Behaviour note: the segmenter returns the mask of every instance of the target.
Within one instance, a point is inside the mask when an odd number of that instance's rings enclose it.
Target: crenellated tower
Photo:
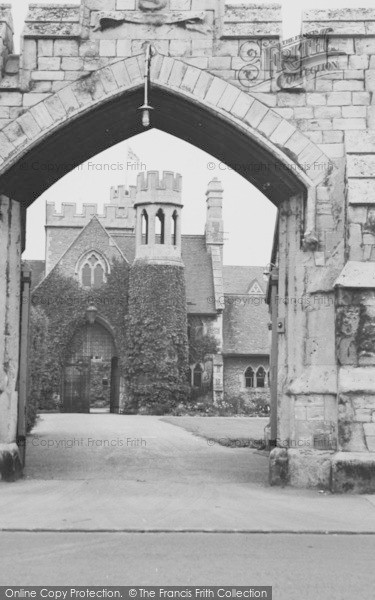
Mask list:
[[[185,270],[181,255],[181,175],[163,171],[161,178],[158,172],[150,171],[145,175],[138,175],[134,207],[136,212],[136,256],[130,271],[129,288],[129,319],[127,347],[127,364],[129,399],[128,412],[142,412],[160,414],[187,401],[189,394],[189,387],[187,383],[188,361],[187,308],[185,281]]]
[[[182,210],[181,193],[181,175],[170,172],[163,172],[162,178],[157,171],[151,171],[146,174],[142,173],[138,174],[134,205],[136,216],[136,260],[145,260],[150,263],[159,264],[182,265],[181,248],[181,214]]]

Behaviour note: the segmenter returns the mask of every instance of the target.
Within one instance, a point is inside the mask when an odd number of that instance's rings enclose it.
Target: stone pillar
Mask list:
[[[20,327],[20,308],[21,246],[22,240],[21,209],[20,204],[2,195],[0,199],[0,412],[1,416],[0,425],[0,477],[5,480],[13,480],[21,474],[21,465],[17,442],[18,398]]]

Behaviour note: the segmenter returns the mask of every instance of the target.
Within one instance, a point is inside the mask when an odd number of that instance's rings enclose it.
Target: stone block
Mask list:
[[[3,106],[9,106],[7,107],[16,106],[22,106],[22,94],[18,92],[8,92],[0,91],[0,107]]]
[[[239,40],[221,40],[215,44],[214,50],[214,54],[218,56],[238,56],[239,52]]]
[[[27,137],[31,140],[38,136],[41,131],[41,129],[36,121],[30,112],[26,112],[25,114],[21,115],[18,119],[19,124],[22,128]]]
[[[10,108],[8,107],[0,107],[0,119],[9,119],[10,117]]]
[[[327,95],[323,93],[319,93],[317,92],[315,93],[307,93],[306,96],[306,104],[312,106],[322,106],[326,105],[327,101]]]
[[[340,81],[334,81],[333,84],[333,91],[363,91],[364,89],[364,82],[357,80],[344,80]]]
[[[251,126],[255,128],[257,127],[265,115],[268,111],[268,107],[256,100],[255,99],[246,115],[245,114],[244,120]]]
[[[50,114],[46,108],[43,102],[37,105],[32,107],[30,111],[32,115],[38,124],[41,129],[46,129],[53,125],[53,121]]]
[[[342,119],[336,118],[338,119],[333,119],[333,129],[350,130],[366,130],[366,119],[362,118]]]
[[[333,82],[329,80],[323,80],[319,78],[315,80],[315,87],[316,91],[324,92],[328,92],[332,91],[333,86]]]
[[[37,68],[37,44],[36,40],[28,39],[24,39],[23,43],[22,52],[22,56],[21,67],[26,70],[31,71]]]
[[[298,107],[294,108],[294,115],[295,119],[309,119],[313,118],[314,114],[314,110],[312,106],[307,106],[309,107]]]
[[[37,81],[59,81],[64,80],[65,73],[62,71],[33,71],[31,75],[32,80]]]
[[[359,132],[353,131],[345,132],[345,141],[347,152],[352,153],[375,153],[375,132],[373,131]]]
[[[339,452],[333,457],[332,464],[332,491],[335,493],[375,493],[375,454],[366,452]]]
[[[116,44],[117,44],[116,40],[101,40],[100,43],[99,52],[100,56],[107,57],[115,57],[117,53]]]
[[[214,78],[209,88],[205,97],[205,101],[213,105],[217,105],[225,90],[227,86],[226,82],[218,78]]]
[[[288,483],[292,486],[298,488],[310,488],[329,489],[330,483],[331,467],[333,452],[308,449],[293,449],[289,448],[287,451],[288,455]]]
[[[375,54],[375,37],[359,38],[355,37],[357,38],[354,38],[355,47],[355,51],[357,55],[366,54]]]
[[[56,71],[60,69],[61,63],[61,58],[59,57],[39,57],[38,60],[38,69],[42,71],[49,71],[51,70]]]
[[[85,0],[85,3],[86,7],[92,10],[107,10],[111,11],[116,9],[116,0]]]
[[[295,127],[286,121],[284,120],[279,124],[270,137],[271,141],[276,144],[285,144],[293,134],[295,131]]]
[[[53,40],[38,40],[38,57],[49,57],[53,56]]]
[[[187,90],[185,91],[193,92],[193,91],[198,80],[200,74],[199,70],[193,67],[188,67],[186,71],[183,79],[180,86],[181,88]]]
[[[344,79],[349,80],[356,80],[363,81],[365,77],[365,71],[363,70],[356,70],[350,69],[352,70],[346,70],[344,73]]]
[[[61,66],[63,70],[73,71],[75,70],[79,70],[83,69],[84,62],[82,57],[63,57]]]
[[[241,93],[240,90],[231,85],[228,85],[225,90],[218,103],[218,107],[222,108],[228,112],[230,112],[235,102]]]
[[[66,86],[58,92],[58,96],[67,113],[68,114],[75,111],[75,110],[79,109],[79,104],[77,99],[75,95],[71,89],[70,86]]]
[[[198,68],[199,69],[204,70],[208,70],[208,58],[206,57],[185,57],[184,59],[184,63]]]
[[[183,10],[191,10],[191,0],[170,0],[170,9],[178,11]]]
[[[27,107],[31,107],[47,98],[51,94],[37,93],[30,93],[28,94],[24,94],[23,99],[23,106]]]
[[[279,115],[272,111],[268,111],[258,126],[258,130],[268,138],[282,121],[282,119]]]
[[[54,122],[62,119],[66,118],[66,112],[59,98],[55,94],[46,99],[44,103]]]
[[[241,94],[237,99],[234,104],[230,112],[232,115],[241,119],[245,116],[254,100],[250,97],[244,93]]]
[[[208,56],[208,57],[212,56],[212,43],[211,39],[192,39],[192,43],[191,52],[193,56]]]
[[[136,0],[116,0],[116,9],[119,10],[135,10],[136,8]]]
[[[327,105],[330,106],[336,106],[351,105],[351,93],[349,92],[333,92],[327,95]]]
[[[322,151],[326,155],[331,158],[337,158],[342,157],[345,155],[344,144],[342,143],[330,143],[332,144],[325,143],[327,144],[320,144],[319,146]]]
[[[367,69],[369,66],[369,56],[366,54],[353,54],[353,55],[349,57],[349,69]]]
[[[79,56],[86,58],[99,57],[99,50],[100,40],[89,40],[91,41],[86,41],[82,43],[79,47]],[[118,40],[118,44],[121,42],[127,42],[130,48],[131,41],[127,40]]]
[[[26,135],[21,127],[18,122],[14,121],[8,124],[4,129],[2,135],[0,132],[0,137],[3,141],[3,143],[5,138],[4,155],[3,156],[1,147],[0,150],[0,156],[6,157],[14,148],[22,145],[27,139]],[[2,138],[3,133],[6,135]],[[13,146],[10,145],[13,144]]]
[[[342,109],[342,117],[351,119],[352,118],[366,118],[367,112],[366,107],[364,106],[343,106]]]
[[[130,86],[131,82],[124,62],[120,61],[115,63],[111,66],[111,69],[116,80],[118,86],[121,87]]]
[[[116,50],[117,56],[122,57],[126,57],[131,56],[131,40],[117,40],[117,45]]]
[[[325,143],[338,143],[343,142],[344,138],[344,132],[339,130],[340,131],[326,131],[322,132],[322,141]]]
[[[277,106],[281,107],[285,107],[304,106],[306,103],[306,96],[304,93],[300,94],[281,92],[277,93]]]
[[[316,118],[323,119],[328,118],[328,119],[336,117],[336,118],[341,117],[342,113],[342,110],[340,106],[322,106],[318,107],[314,107],[314,115]]]
[[[375,70],[367,70],[365,76],[365,89],[370,92],[375,92]]]
[[[191,52],[191,41],[189,40],[170,40],[169,45],[169,53],[171,56],[178,57],[186,56],[190,54]]]
[[[209,69],[220,70],[230,70],[231,68],[231,58],[229,57],[213,57],[208,59],[208,67]]]
[[[354,179],[350,178],[348,181],[348,200],[350,204],[367,204],[374,203],[375,193],[375,179]]]
[[[31,81],[30,91],[34,93],[47,93],[52,91],[52,82],[48,81],[33,81],[32,83]]]
[[[375,155],[367,154],[369,155],[349,155],[347,158],[347,167],[348,177],[373,177],[375,172]]]
[[[78,56],[79,50],[78,41],[74,40],[55,40],[54,45],[54,56]]]

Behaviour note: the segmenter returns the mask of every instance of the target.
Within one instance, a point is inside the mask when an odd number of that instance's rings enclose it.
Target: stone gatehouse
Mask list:
[[[82,0],[79,6],[31,5],[25,24],[20,55],[14,55],[10,6],[1,4],[0,158],[1,232],[0,272],[2,300],[0,304],[0,348],[2,368],[0,375],[0,439],[4,464],[16,464],[25,398],[19,340],[20,289],[20,258],[24,236],[26,207],[66,173],[95,154],[143,130],[140,106],[147,126],[147,100],[152,104],[151,125],[196,145],[237,170],[280,209],[271,261],[268,299],[272,308],[271,382],[271,440],[277,445],[271,456],[271,482],[304,486],[321,485],[336,491],[375,490],[374,419],[375,378],[374,309],[374,169],[375,9],[308,10],[302,16],[302,39],[282,40],[280,6],[239,5],[217,0]],[[145,83],[149,83],[149,98],[145,94]]]

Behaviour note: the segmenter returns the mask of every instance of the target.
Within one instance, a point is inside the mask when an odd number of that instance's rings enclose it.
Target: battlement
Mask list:
[[[96,216],[105,228],[110,228],[133,229],[135,225],[135,211],[133,207],[129,205],[109,204],[105,204],[103,214],[98,213],[98,209],[96,204],[83,204],[81,213],[77,211],[77,205],[74,203],[63,203],[61,207],[61,212],[56,212],[55,203],[48,202],[46,206],[46,227],[66,227],[83,228],[91,220],[93,216]]]
[[[182,175],[167,171],[163,171],[161,178],[158,171],[150,171],[145,174],[140,173],[137,178],[137,184],[135,188],[136,199],[135,206],[141,204],[176,204],[181,205],[182,179]]]

